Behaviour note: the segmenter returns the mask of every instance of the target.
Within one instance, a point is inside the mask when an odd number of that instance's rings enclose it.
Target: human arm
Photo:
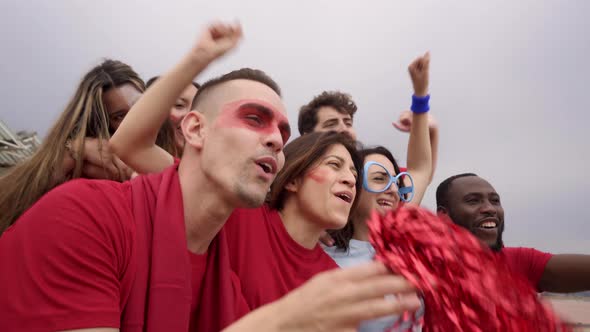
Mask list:
[[[130,178],[132,170],[123,163],[118,157],[114,155],[109,146],[108,141],[95,138],[86,137],[80,138],[74,141],[68,140],[66,143],[62,169],[62,175],[64,176],[75,171],[76,165],[76,160],[81,160],[82,164],[81,169],[81,175],[86,178],[99,179],[105,179],[123,181]]]
[[[546,265],[543,273],[539,282],[539,289],[551,292],[564,293],[586,291],[590,291],[590,255],[574,254],[554,254],[549,260]]]
[[[413,113],[408,145],[407,168],[414,181],[414,196],[412,200],[409,204],[419,206],[429,185],[432,172],[432,156],[428,124],[428,112],[422,113]],[[430,54],[426,54],[414,60],[410,65],[408,69],[413,85],[415,97],[424,97],[428,95],[429,73]]]
[[[319,274],[300,287],[279,300],[256,310],[247,315],[226,329],[225,332],[249,331],[283,331],[288,332],[311,331],[356,331],[360,322],[366,320],[415,310],[420,306],[420,302],[410,284],[402,277],[392,275],[382,263],[373,262],[367,265],[351,268],[333,270]],[[396,299],[386,298],[389,294],[397,294]]]
[[[192,83],[193,79],[211,63],[235,47],[241,38],[242,33],[240,24],[229,25],[220,23],[210,25],[201,35],[197,43],[181,60],[175,67],[156,81],[144,94],[130,110],[109,142],[112,149],[123,161],[139,173],[159,172],[173,164],[175,155],[173,156],[155,144],[159,130],[170,114],[170,110],[178,97],[187,86]]]
[[[432,165],[432,170],[429,179],[429,185],[432,181],[433,177],[436,170],[438,155],[439,129],[438,123],[432,114],[428,114],[428,123],[430,144]],[[393,122],[392,125],[397,129],[402,132],[409,133],[411,129],[412,123],[412,112],[408,110],[401,112],[397,122]]]

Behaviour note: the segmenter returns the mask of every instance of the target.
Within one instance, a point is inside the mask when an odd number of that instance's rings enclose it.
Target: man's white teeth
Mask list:
[[[496,228],[497,226],[496,222],[492,221],[487,221],[480,224],[481,229],[482,228]]]

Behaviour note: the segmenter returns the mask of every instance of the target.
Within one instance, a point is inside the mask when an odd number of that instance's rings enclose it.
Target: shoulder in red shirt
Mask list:
[[[133,276],[130,270],[134,233],[134,224],[128,204],[128,185],[109,181],[81,180],[70,181],[56,188],[44,196],[26,212],[0,237],[0,314],[0,331],[40,331],[63,330],[93,327],[119,327],[122,308],[131,288]]]
[[[544,290],[539,288],[539,283],[545,269],[545,267],[552,255],[548,253],[542,252],[532,248],[514,247],[505,247],[498,254],[500,259],[504,261],[512,272],[521,276],[528,280],[531,286],[539,292]]]
[[[241,281],[242,291],[246,301],[252,310],[279,298],[302,284],[318,273],[339,267],[318,245],[312,250],[305,248],[292,239],[286,230],[278,212],[266,206],[254,209],[236,209],[229,219],[224,227],[227,236],[231,265]]]
[[[124,183],[94,180],[74,180],[56,188],[43,197],[25,213],[0,238],[0,316],[0,331],[48,331],[103,327],[119,328],[123,331],[162,331],[162,326],[175,331],[188,329],[191,315],[191,296],[193,313],[198,309],[203,287],[199,287],[209,267],[219,261],[215,255],[190,255],[184,243],[184,222],[180,187],[175,167],[162,173],[137,177],[133,181]],[[168,233],[174,223],[175,231]],[[216,276],[231,269],[227,268]]]

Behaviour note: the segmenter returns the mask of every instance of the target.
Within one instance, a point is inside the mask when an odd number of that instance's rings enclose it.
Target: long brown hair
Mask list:
[[[166,151],[171,155],[175,157],[180,157],[182,154],[182,149],[177,146],[175,138],[175,130],[173,124],[168,117],[160,128],[156,140],[156,144]]]
[[[350,154],[358,175],[357,180],[355,184],[357,196],[361,189],[362,169],[362,159],[357,151],[356,142],[347,135],[342,133],[332,132],[313,132],[299,137],[293,141],[287,144],[284,150],[285,158],[285,164],[283,168],[277,175],[271,186],[267,201],[270,207],[279,210],[283,208],[288,192],[285,188],[287,184],[294,180],[303,176],[310,168],[314,166],[330,147],[337,144],[343,145]],[[350,210],[353,212],[357,204],[356,197]]]
[[[72,179],[81,177],[82,173],[84,137],[92,137],[107,141],[110,137],[110,126],[108,113],[103,101],[103,96],[108,89],[126,84],[131,84],[140,91],[145,91],[144,83],[137,73],[129,66],[119,61],[113,60],[106,60],[88,72],[81,81],[74,95],[54,125],[36,153],[29,159],[17,165],[0,179],[0,234],[4,232],[15,220],[48,191],[60,184]],[[63,174],[63,163],[66,152],[65,146],[68,139],[78,144],[72,148],[75,152],[75,168],[68,174]]]

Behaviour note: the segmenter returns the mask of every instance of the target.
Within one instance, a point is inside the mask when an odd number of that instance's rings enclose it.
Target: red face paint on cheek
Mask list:
[[[325,170],[317,169],[308,172],[307,177],[308,177],[318,183],[324,183],[326,180],[326,174]]]
[[[285,144],[290,135],[288,120],[282,112],[278,110],[272,105],[264,101],[252,99],[243,99],[224,105],[216,121],[217,126],[229,128],[242,128],[258,132],[262,134],[267,135],[279,132]]]

